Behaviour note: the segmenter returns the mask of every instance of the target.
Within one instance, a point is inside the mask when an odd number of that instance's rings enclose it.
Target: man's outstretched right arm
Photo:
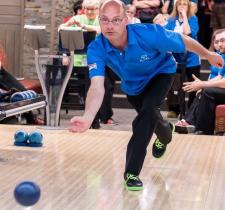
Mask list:
[[[90,128],[91,125],[93,120],[94,120],[95,116],[99,109],[102,103],[104,95],[105,90],[104,89],[104,77],[102,76],[96,76],[91,79],[91,84],[89,89],[87,95],[85,103],[85,110],[83,116],[76,116],[71,119],[70,124],[71,122],[71,126],[69,129],[70,131],[75,132],[83,132]]]

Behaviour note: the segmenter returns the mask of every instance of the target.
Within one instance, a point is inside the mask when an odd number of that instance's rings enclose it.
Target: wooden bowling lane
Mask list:
[[[142,172],[140,176],[144,183],[144,190],[141,192],[128,192],[124,190],[122,177],[124,166],[126,146],[131,134],[130,132],[120,131],[91,130],[82,134],[73,134],[67,131],[63,130],[56,131],[40,130],[43,134],[44,138],[44,146],[40,148],[20,147],[13,146],[13,136],[16,130],[23,129],[29,132],[34,131],[36,127],[26,126],[0,125],[0,166],[1,170],[0,183],[0,210],[24,209],[17,204],[13,198],[13,191],[16,185],[25,180],[30,180],[36,182],[40,187],[42,191],[40,201],[31,209],[38,210],[84,210],[88,209],[93,210],[176,210],[225,210],[225,204],[224,200],[225,190],[225,177],[224,173],[225,169],[225,138],[216,136],[174,135],[173,141],[168,147],[168,149],[164,157],[158,160],[154,159],[151,155],[151,149],[152,141],[148,151]]]

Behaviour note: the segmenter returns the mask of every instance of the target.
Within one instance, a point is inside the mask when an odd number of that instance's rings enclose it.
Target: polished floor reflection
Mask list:
[[[20,147],[13,146],[13,135],[16,130],[21,129],[28,131],[32,131],[36,129],[35,127],[15,126],[0,125],[0,166],[1,170],[0,183],[0,210],[17,210],[24,209],[17,204],[13,197],[13,191],[17,183],[27,180],[35,181],[40,187],[42,192],[40,201],[30,209],[37,210],[125,210],[225,210],[225,137],[211,136],[180,135],[175,134],[172,142],[168,147],[168,149],[164,157],[158,160],[151,157],[151,145],[149,145],[149,149],[142,172],[140,176],[144,184],[145,189],[141,192],[129,192],[124,189],[122,177],[124,166],[126,147],[128,141],[132,133],[125,131],[115,131],[91,130],[82,134],[73,134],[65,130],[39,130],[43,133],[44,139],[44,145],[42,148]]]

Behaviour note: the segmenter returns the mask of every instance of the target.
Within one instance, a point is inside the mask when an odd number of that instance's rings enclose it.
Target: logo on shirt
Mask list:
[[[147,56],[149,55],[142,55],[140,59],[140,62],[144,62],[148,60],[149,60],[151,59]]]
[[[97,69],[97,64],[95,63],[91,64],[88,65],[89,71],[91,71],[93,69]]]

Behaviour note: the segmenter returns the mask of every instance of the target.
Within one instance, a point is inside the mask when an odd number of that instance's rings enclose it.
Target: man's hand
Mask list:
[[[90,122],[92,121],[82,116],[77,116],[73,117],[70,121],[71,127],[70,125],[69,131],[74,132],[84,132],[90,128],[92,122]]]
[[[199,79],[194,75],[192,75],[192,76],[194,80],[193,82],[187,82],[183,83],[184,87],[183,85],[183,90],[187,92],[192,92],[197,91],[203,88],[204,88],[204,81],[202,81]]]
[[[207,56],[207,60],[211,63],[210,64],[218,68],[223,68],[224,64],[224,61],[222,57],[216,53],[214,52],[210,52],[208,58]]]

